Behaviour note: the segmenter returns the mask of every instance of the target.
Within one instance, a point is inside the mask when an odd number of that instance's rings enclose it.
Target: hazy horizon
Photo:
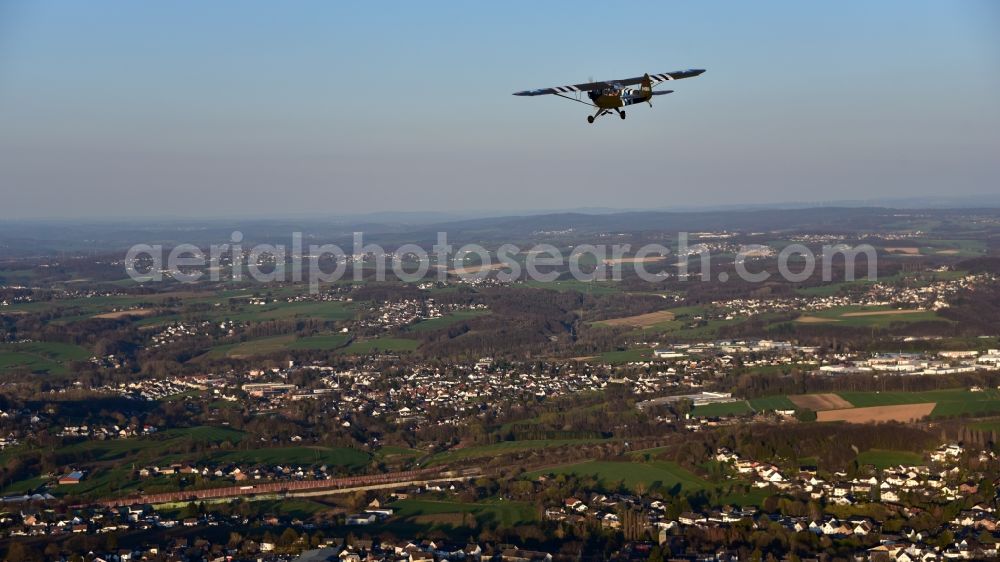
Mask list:
[[[608,11],[580,4],[414,5],[267,4],[8,2],[0,5],[0,218],[196,217],[361,215],[388,211],[457,214],[591,208],[672,210],[676,208],[974,196],[995,193],[1000,151],[1000,8],[988,0],[846,3],[821,7],[786,1],[638,6]],[[706,68],[705,75],[670,85],[677,92],[628,109],[629,118],[586,123],[587,107],[554,98],[514,98],[512,91],[686,68]]]

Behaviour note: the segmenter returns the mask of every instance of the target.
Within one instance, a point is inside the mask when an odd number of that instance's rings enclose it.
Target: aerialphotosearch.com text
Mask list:
[[[404,244],[390,251],[377,244],[364,242],[363,232],[355,232],[349,254],[336,244],[304,244],[302,232],[292,232],[290,244],[256,244],[245,248],[242,232],[234,230],[228,242],[211,245],[207,251],[193,244],[181,244],[167,248],[162,245],[136,244],[124,256],[127,276],[138,282],[158,282],[168,278],[183,283],[248,279],[262,283],[307,281],[314,292],[323,284],[345,279],[386,281],[392,278],[403,282],[446,281],[451,275],[469,283],[492,275],[503,283],[522,279],[551,283],[567,272],[578,281],[620,281],[629,269],[643,281],[657,282],[673,275],[682,280],[729,281],[729,273],[723,271],[712,277],[712,254],[706,245],[689,243],[688,233],[677,233],[676,251],[656,242],[635,247],[629,244],[582,244],[574,246],[567,252],[551,244],[543,243],[524,248],[513,244],[502,244],[491,250],[475,242],[457,247],[448,243],[447,232],[438,232],[436,243],[428,250],[418,244]],[[813,276],[819,266],[823,282],[832,281],[834,260],[842,258],[844,280],[855,280],[855,264],[862,260],[870,280],[877,277],[877,251],[870,245],[823,245],[818,254],[803,244],[789,244],[777,252],[777,274],[788,282],[801,282]],[[773,252],[768,246],[750,244],[741,246],[733,259],[733,271],[744,282],[761,283],[772,278],[773,273],[753,266],[755,259]]]

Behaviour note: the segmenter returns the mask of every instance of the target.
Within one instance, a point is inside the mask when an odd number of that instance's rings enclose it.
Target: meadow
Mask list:
[[[489,313],[484,310],[460,310],[440,317],[421,321],[408,327],[408,331],[415,332],[419,332],[432,331],[445,328],[457,323],[482,316]]]
[[[692,411],[692,415],[698,417],[721,417],[748,414],[754,412],[750,405],[746,400],[737,400],[739,401],[714,403],[696,406]]]
[[[84,348],[76,345],[51,342],[30,342],[32,343],[0,344],[0,372],[16,368],[25,368],[33,372],[57,375],[67,374],[67,364],[71,361],[85,361],[92,355]]]
[[[167,478],[136,480],[133,476],[135,470],[149,465],[162,466],[174,463],[195,462],[199,465],[222,465],[232,463],[249,466],[258,464],[308,466],[326,465],[348,474],[367,466],[371,458],[366,452],[344,447],[300,446],[264,448],[242,448],[247,444],[244,432],[225,427],[199,426],[198,427],[169,429],[150,436],[122,439],[100,440],[86,440],[56,448],[51,451],[62,463],[84,469],[88,474],[80,484],[72,486],[55,486],[52,491],[57,495],[69,493],[97,497],[135,490],[141,487],[148,490],[169,491],[176,489],[177,478]],[[35,475],[21,481],[8,484],[3,492],[20,492],[37,487],[48,480]]]
[[[947,389],[943,390],[916,392],[842,392],[838,394],[856,407],[862,407],[930,403],[936,404],[930,417],[944,417],[966,415],[987,415],[1000,412],[1000,390],[986,390],[979,393],[964,389]]]
[[[546,475],[572,474],[581,477],[594,476],[607,488],[615,488],[619,482],[634,491],[640,484],[648,489],[655,484],[667,489],[678,488],[685,491],[696,491],[707,487],[709,483],[673,462],[658,461],[644,462],[630,462],[600,461],[592,460],[533,471],[525,474],[528,479]]]
[[[594,438],[586,438],[584,439],[549,439],[535,440],[503,441],[492,444],[455,449],[435,454],[428,461],[428,465],[444,464],[456,461],[475,458],[492,457],[500,454],[532,450],[538,450],[563,446],[600,443],[610,441],[606,439]]]
[[[921,455],[913,452],[888,450],[874,449],[873,450],[865,451],[858,455],[857,459],[857,463],[862,466],[870,465],[880,469],[884,469],[900,465],[911,466],[917,466],[926,464]]]
[[[826,310],[813,311],[799,317],[795,322],[803,324],[833,324],[852,327],[887,327],[894,323],[907,323],[927,321],[947,321],[930,310],[900,310],[884,307],[843,306],[831,308]]]
[[[497,524],[508,527],[537,520],[537,511],[531,503],[496,500],[471,503],[417,499],[404,499],[391,504],[395,517],[411,520],[416,523],[434,526],[467,526],[474,522],[479,525],[490,524]]]
[[[793,397],[797,401],[803,402],[828,396],[840,402],[844,406],[831,406],[835,408],[870,408],[925,404],[934,404],[930,417],[985,416],[1000,414],[1000,390],[987,390],[976,392],[960,388],[939,390],[911,392],[900,391],[884,392],[844,392],[820,395],[801,395]],[[701,417],[721,417],[731,415],[740,415],[756,411],[791,410],[797,409],[793,401],[783,394],[735,402],[711,404],[695,407],[692,414]],[[815,410],[826,409],[821,407],[810,407]]]
[[[253,339],[243,342],[215,346],[201,357],[205,358],[218,358],[227,357],[234,358],[264,355],[289,350],[320,350],[327,351],[342,348],[351,340],[349,335],[336,333],[334,334],[319,334],[311,336],[299,337],[292,335],[273,336]]]
[[[357,354],[361,355],[370,353],[377,350],[384,352],[407,352],[416,350],[421,345],[419,341],[411,339],[387,337],[380,337],[380,338],[361,340],[356,340],[340,351],[349,354]]]

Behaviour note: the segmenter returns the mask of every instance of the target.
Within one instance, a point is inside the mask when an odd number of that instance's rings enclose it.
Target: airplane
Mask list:
[[[657,74],[619,80],[586,83],[573,85],[522,91],[512,94],[518,96],[534,96],[551,94],[597,108],[597,113],[587,117],[587,122],[592,123],[600,116],[610,114],[613,108],[624,121],[626,115],[622,107],[638,103],[647,102],[652,107],[651,100],[653,96],[668,94],[674,90],[653,91],[653,87],[658,84],[685,78],[695,77],[704,73],[705,69],[689,69],[681,71]],[[573,97],[565,94],[586,92],[590,102],[583,101],[579,96]],[[623,86],[640,85],[640,89],[636,90]]]

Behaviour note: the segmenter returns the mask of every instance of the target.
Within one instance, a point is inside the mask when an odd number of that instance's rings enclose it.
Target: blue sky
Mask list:
[[[396,211],[514,210],[595,207],[632,208],[995,193],[1000,165],[1000,9],[993,0],[786,2],[518,2],[70,2],[0,0],[0,217],[53,217],[271,215]],[[628,120],[604,119],[588,126],[586,107],[552,97],[514,98],[515,90],[702,67],[706,75],[674,84],[675,93],[629,111]]]

